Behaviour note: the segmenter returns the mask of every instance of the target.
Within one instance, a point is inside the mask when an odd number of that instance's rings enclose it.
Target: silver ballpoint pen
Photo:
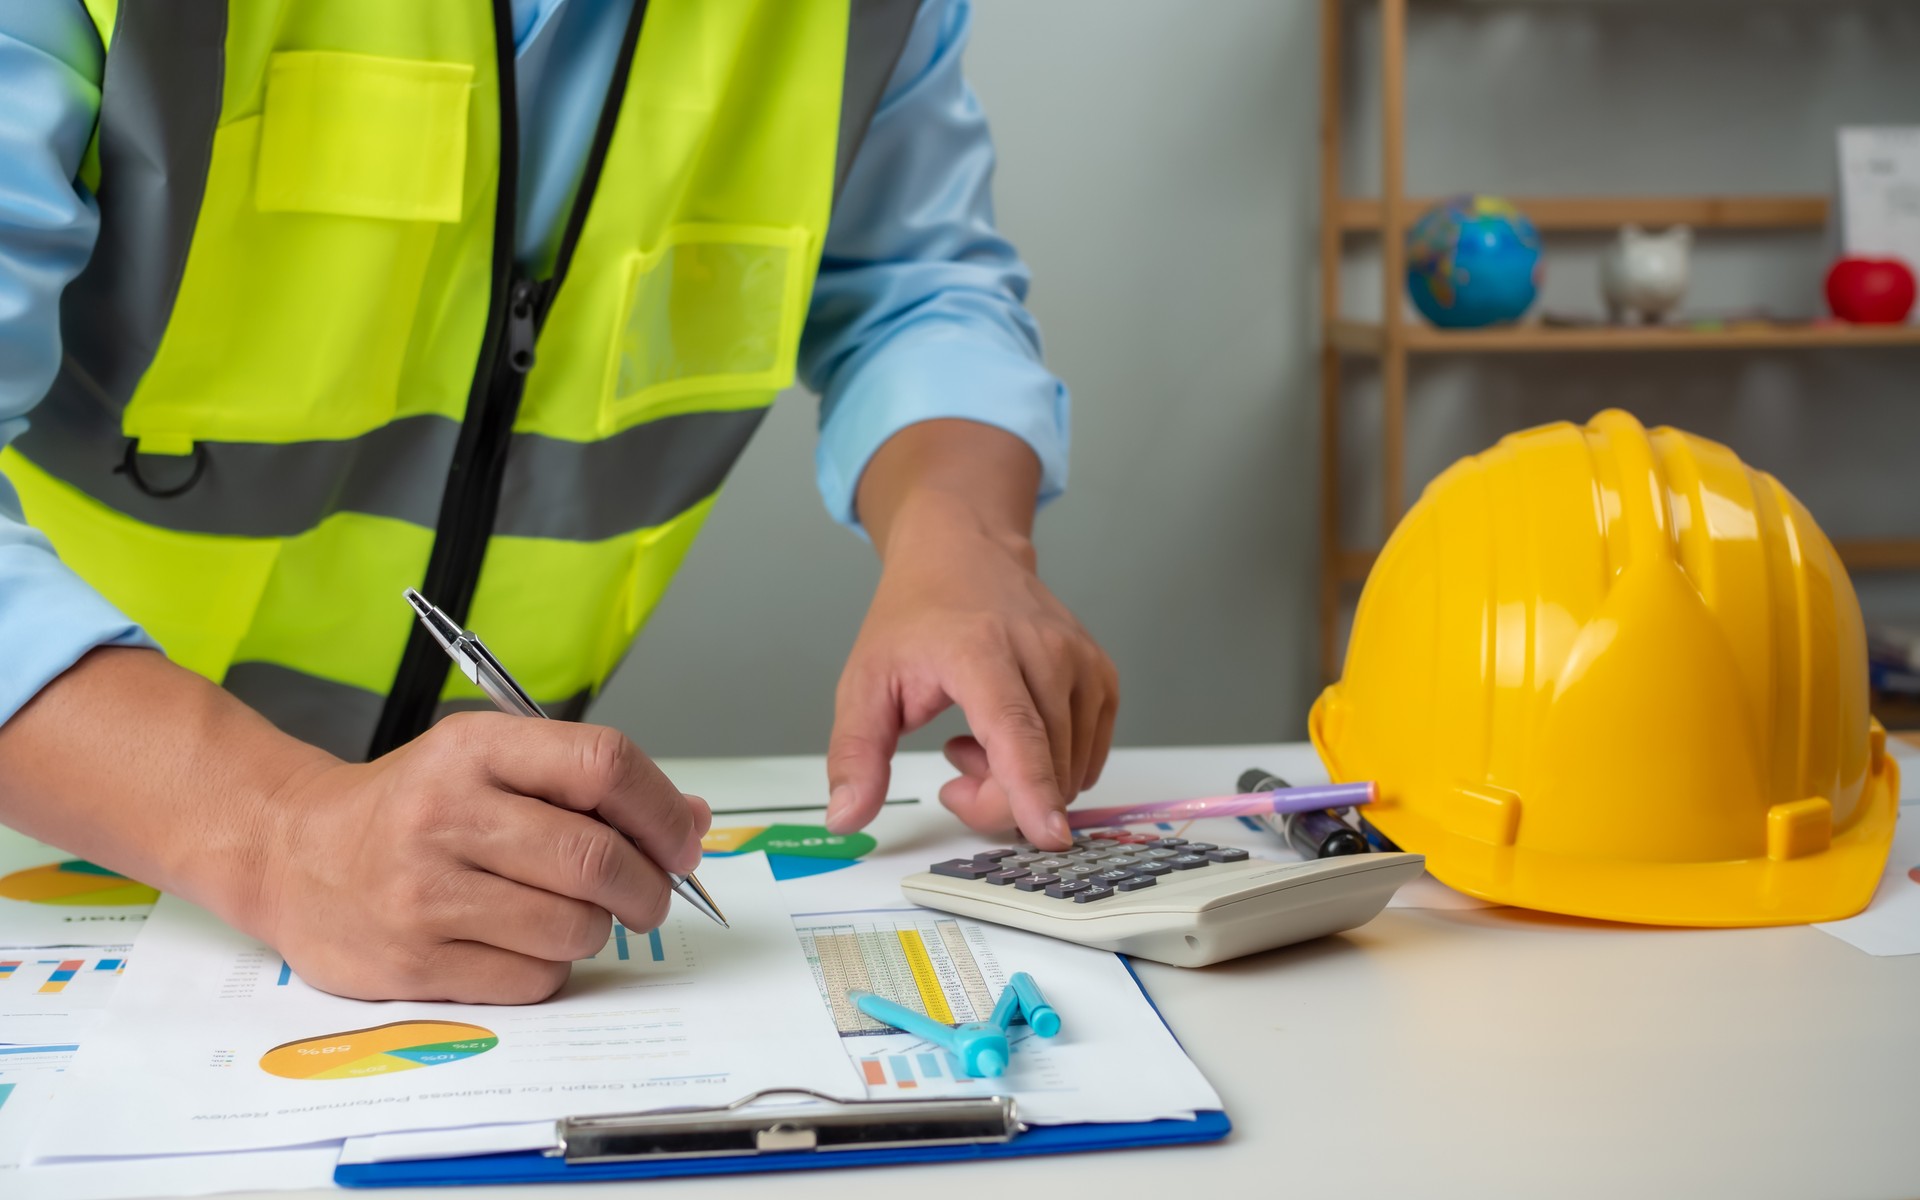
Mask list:
[[[463,628],[416,590],[409,588],[403,593],[422,624],[470,680],[479,686],[500,710],[511,715],[541,718],[548,716],[506,670],[473,632]],[[728,923],[708,893],[693,874],[679,875],[668,873],[674,891],[694,907],[724,928]]]

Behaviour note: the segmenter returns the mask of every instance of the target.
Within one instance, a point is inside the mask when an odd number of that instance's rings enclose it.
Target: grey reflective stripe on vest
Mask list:
[[[267,663],[243,662],[231,665],[223,682],[229,691],[269,719],[284,732],[350,761],[362,761],[366,757],[369,735],[385,703],[384,695]],[[554,719],[581,720],[592,698],[585,692],[572,697],[557,699],[535,697],[546,713]],[[484,699],[444,701],[436,708],[435,720],[459,711],[493,711],[493,705]]]
[[[65,364],[43,406],[57,406],[69,399],[61,393],[79,390],[123,410],[152,360],[171,315],[204,192],[223,94],[227,0],[177,0],[171,3],[122,3],[103,77],[99,125],[100,234],[86,267],[64,292],[61,310]]]
[[[838,199],[909,36],[923,0],[851,0],[833,195]]]
[[[119,467],[127,449],[116,415],[90,397],[76,396],[69,403],[47,406],[14,444],[28,459],[58,478],[88,481],[92,497],[144,523],[173,531],[247,537],[291,537],[306,532],[335,512],[348,511],[398,519],[432,528],[460,425],[438,415],[403,418],[352,440],[287,443],[202,443],[204,473],[182,495],[156,497],[197,469],[193,458],[139,456],[134,464],[151,491],[142,491]],[[514,434],[509,452],[495,534],[583,541],[599,540],[666,522],[714,493],[764,417],[764,409],[689,413],[657,419],[599,441],[582,443],[530,434]]]

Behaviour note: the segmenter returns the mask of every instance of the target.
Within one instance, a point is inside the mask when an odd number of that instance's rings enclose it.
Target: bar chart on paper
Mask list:
[[[28,1011],[48,1002],[70,1008],[76,1000],[86,1007],[103,1004],[126,967],[125,951],[117,948],[105,954],[94,948],[57,948],[41,950],[0,950],[0,1012]]]

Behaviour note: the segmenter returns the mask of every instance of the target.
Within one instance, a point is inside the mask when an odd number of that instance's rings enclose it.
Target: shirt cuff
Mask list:
[[[862,533],[855,509],[856,490],[867,464],[884,443],[910,424],[937,419],[964,419],[1002,429],[1022,439],[1037,455],[1042,471],[1038,502],[1043,505],[1063,493],[1067,484],[1070,402],[1066,387],[1029,354],[982,337],[979,326],[923,321],[893,335],[865,361],[844,372],[847,382],[827,409],[816,451],[816,475],[820,494],[834,519]]]
[[[0,542],[0,664],[0,724],[4,724],[37,693],[95,647],[107,645],[159,648],[145,632],[69,569],[45,545],[30,541]],[[4,518],[0,517],[0,535],[6,534]]]

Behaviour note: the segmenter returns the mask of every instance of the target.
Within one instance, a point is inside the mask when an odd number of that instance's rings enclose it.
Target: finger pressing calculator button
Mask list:
[[[1059,876],[1052,874],[1031,873],[1022,878],[1014,881],[1013,886],[1018,890],[1025,892],[1039,891],[1059,882]]]
[[[994,885],[1003,886],[1015,883],[1029,876],[1030,872],[1024,869],[1012,868],[994,872],[983,877],[983,881]]]
[[[1133,874],[1128,878],[1115,884],[1116,890],[1122,892],[1132,892],[1157,885],[1157,879],[1151,875]]]
[[[968,880],[977,880],[999,869],[994,863],[967,859],[956,859],[931,865],[930,869],[933,874]]]
[[[1045,888],[1045,894],[1052,898],[1067,899],[1087,890],[1093,885],[1084,880],[1062,880]]]
[[[1175,870],[1189,870],[1212,865],[1204,855],[1194,854],[1184,854],[1168,860],[1167,864]]]
[[[1102,884],[1095,884],[1077,893],[1073,897],[1074,903],[1088,903],[1109,898],[1115,894],[1115,888]]]
[[[1250,857],[1249,852],[1243,849],[1235,848],[1219,848],[1207,852],[1206,857],[1217,863],[1230,863],[1244,861]]]

